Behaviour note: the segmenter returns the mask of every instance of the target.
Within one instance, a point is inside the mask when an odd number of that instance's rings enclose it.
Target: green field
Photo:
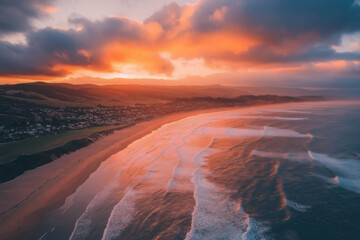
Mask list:
[[[95,133],[117,128],[125,126],[126,125],[118,125],[114,126],[107,126],[90,128],[78,130],[70,131],[54,135],[50,135],[25,139],[24,140],[8,143],[0,144],[0,163],[9,162],[15,160],[18,156],[23,155],[29,155],[45,151],[59,147],[63,146],[69,141],[77,139],[86,138],[90,136]]]

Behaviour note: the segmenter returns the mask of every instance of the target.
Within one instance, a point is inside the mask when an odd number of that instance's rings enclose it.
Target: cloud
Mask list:
[[[326,38],[338,33],[356,31],[360,29],[360,6],[356,4],[354,0],[296,0],[292,1],[280,0],[255,0],[251,1],[243,0],[238,1],[230,0],[208,0],[201,1],[193,17],[194,28],[198,31],[211,31],[220,27],[231,26],[238,31],[245,32],[258,36],[266,37],[269,41],[274,40],[295,39],[300,36],[305,34],[314,33],[320,38]],[[224,17],[226,22],[221,26],[214,26],[208,18],[224,7],[226,7],[227,11]]]
[[[203,58],[209,66],[237,68],[282,64],[287,65],[300,64],[305,62],[328,61],[340,59],[359,59],[359,55],[355,53],[337,53],[332,46],[340,45],[342,36],[360,31],[360,6],[353,0],[298,0],[294,1],[280,0],[255,0],[251,1],[241,0],[205,0],[193,5],[181,7],[176,4],[167,5],[144,22],[158,22],[166,31],[164,39],[168,48],[164,50],[170,52],[174,58]]]
[[[176,3],[172,3],[170,4],[165,6],[160,10],[156,12],[151,16],[144,21],[145,23],[156,22],[160,24],[165,31],[167,31],[175,27],[179,24],[179,20],[181,17],[183,13],[183,8],[181,7]]]
[[[231,61],[247,61],[260,64],[267,63],[303,61],[316,61],[322,58],[330,57],[329,61],[334,58],[341,58],[341,55],[336,55],[329,46],[339,44],[342,35],[360,30],[360,6],[356,4],[354,0],[298,0],[294,1],[280,0],[254,0],[250,1],[218,0],[201,1],[191,18],[192,26],[188,31],[195,32],[199,35],[210,36],[224,31],[232,32],[239,44],[243,46],[242,40],[246,39],[246,49],[242,51],[220,52],[203,52],[204,55],[215,61],[217,57],[221,61],[225,55],[232,56]],[[220,12],[224,13],[221,16],[222,21],[213,22],[213,16]],[[247,44],[249,41],[256,44]]]
[[[21,32],[26,32],[32,29],[31,22],[33,19],[37,19],[44,16],[49,13],[54,11],[56,9],[53,4],[55,0],[2,0],[0,3],[0,36],[7,34]]]
[[[63,30],[48,28],[32,32],[27,35],[27,45],[16,44],[0,41],[0,74],[4,76],[65,76],[76,70],[83,69],[88,69],[98,71],[113,71],[116,64],[137,64],[147,71],[153,74],[163,73],[169,75],[173,72],[173,67],[169,60],[162,58],[149,44],[153,39],[146,30],[147,26],[124,18],[108,18],[102,21],[92,22],[83,18],[71,19],[71,23],[76,24],[81,30]]]
[[[342,37],[360,31],[360,6],[353,0],[234,0],[203,0],[193,4],[187,4],[183,6],[173,3],[165,6],[141,23],[130,19],[119,17],[109,17],[99,21],[91,21],[85,18],[75,18],[68,20],[75,28],[63,30],[49,28],[27,32],[27,44],[21,45],[0,42],[0,74],[10,76],[65,76],[80,69],[99,71],[117,71],[127,64],[135,65],[151,74],[160,74],[171,75],[174,70],[173,61],[180,59],[202,59],[207,66],[215,69],[278,68],[300,66],[305,64],[338,61],[360,61],[360,52],[338,52],[336,46],[340,46]],[[29,19],[40,16],[38,12],[26,15]],[[50,4],[50,1],[42,1],[43,5]],[[171,57],[164,58],[162,53],[166,53]],[[30,1],[32,7],[38,1]]]

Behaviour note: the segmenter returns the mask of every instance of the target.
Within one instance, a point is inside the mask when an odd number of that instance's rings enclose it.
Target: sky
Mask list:
[[[189,1],[181,0],[40,0],[0,0],[0,83],[13,83],[34,81],[99,83],[106,84],[108,80],[113,84],[115,79],[123,78],[132,79],[160,79],[171,80],[188,79],[194,83],[200,79],[204,82],[235,85],[269,85],[309,87],[343,87],[347,88],[360,87],[360,4],[355,0],[196,0]]]

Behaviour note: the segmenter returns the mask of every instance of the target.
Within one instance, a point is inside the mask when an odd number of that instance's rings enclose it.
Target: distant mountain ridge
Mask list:
[[[249,94],[248,92],[241,90],[241,88],[226,87],[218,85],[202,86],[173,86],[117,85],[111,85],[101,86],[88,84],[82,85],[76,85],[61,83],[51,83],[37,82],[12,85],[0,85],[0,97],[9,100],[28,102],[38,104],[58,106],[93,106],[98,104],[107,105],[105,106],[140,104],[165,103],[180,98],[207,97],[236,97],[240,95]]]

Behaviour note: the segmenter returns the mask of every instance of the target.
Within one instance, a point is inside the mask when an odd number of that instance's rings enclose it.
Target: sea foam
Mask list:
[[[310,158],[319,162],[331,170],[337,175],[337,179],[335,182],[345,189],[358,193],[360,193],[360,162],[356,159],[338,159],[330,157],[328,155],[316,153],[311,151],[308,151]]]
[[[134,208],[135,200],[134,198],[135,194],[134,190],[130,189],[128,189],[126,194],[122,200],[114,207],[113,211],[112,211],[105,229],[103,235],[102,240],[110,240],[118,238],[121,234],[122,231],[126,228],[133,218],[134,214]]]

